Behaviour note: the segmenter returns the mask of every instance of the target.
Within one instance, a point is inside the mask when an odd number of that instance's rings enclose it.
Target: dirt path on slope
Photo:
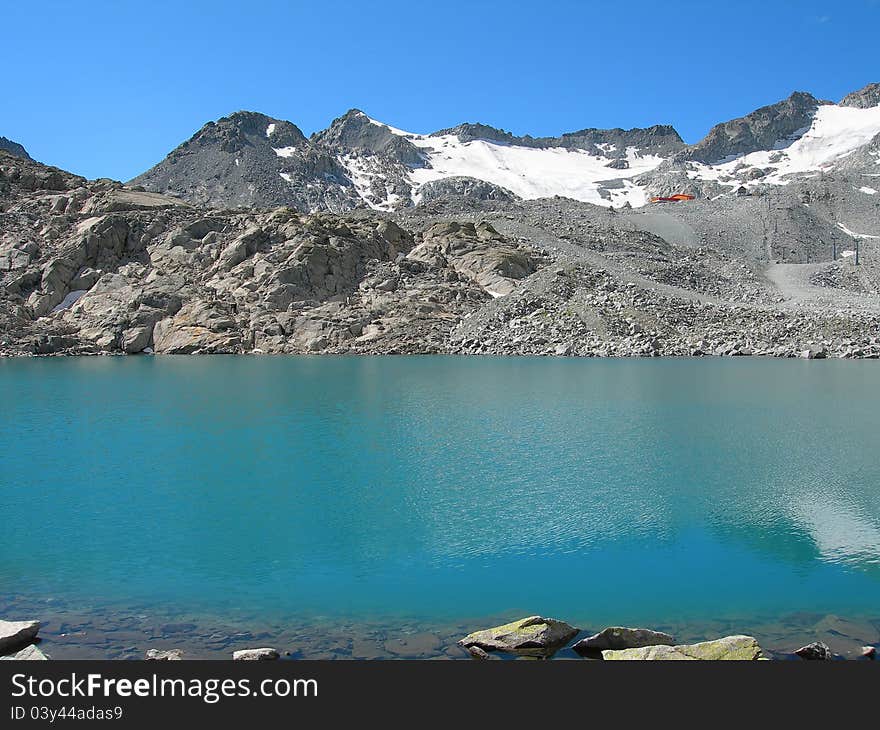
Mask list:
[[[849,292],[842,289],[816,286],[810,282],[810,276],[829,268],[831,264],[825,263],[790,264],[776,263],[768,266],[764,273],[767,280],[785,299],[781,306],[805,307],[814,309],[843,308],[854,308],[875,313],[880,312],[880,296],[870,294]]]

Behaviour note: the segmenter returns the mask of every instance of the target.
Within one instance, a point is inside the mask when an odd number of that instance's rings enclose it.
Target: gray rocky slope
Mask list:
[[[583,356],[740,355],[880,357],[880,194],[865,192],[880,173],[878,139],[871,139],[820,172],[788,177],[784,184],[738,186],[735,193],[681,203],[617,209],[561,197],[527,200],[485,181],[462,175],[426,184],[416,203],[382,211],[362,206],[364,186],[308,186],[311,174],[342,180],[351,168],[342,163],[354,156],[380,158],[389,171],[411,170],[427,162],[416,141],[353,112],[309,140],[293,125],[257,115],[234,115],[233,123],[212,124],[173,154],[192,192],[190,200],[108,180],[90,181],[0,150],[0,353],[7,355],[130,353],[423,353],[577,355]],[[265,162],[287,165],[285,175],[304,181],[296,201],[284,187],[270,204],[247,205],[229,172],[255,176]],[[761,109],[753,120],[725,127],[705,147],[720,155],[727,140],[764,139],[769,113]],[[683,166],[696,164],[666,130],[636,132]],[[220,149],[232,162],[213,177],[196,175],[190,156],[205,162]],[[799,96],[783,106],[781,128],[793,126],[800,107],[815,109],[812,101]],[[831,111],[873,108],[871,88]],[[408,194],[405,175],[400,178],[400,198]],[[262,196],[276,194],[249,179]],[[467,126],[454,134],[485,133]],[[576,135],[596,143],[589,129]],[[390,175],[380,182],[387,198]]]

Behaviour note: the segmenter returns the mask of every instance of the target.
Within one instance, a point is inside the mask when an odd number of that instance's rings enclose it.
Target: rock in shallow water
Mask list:
[[[32,642],[36,637],[41,625],[39,621],[10,621],[0,620],[0,654],[5,654],[13,650],[16,650]]]
[[[279,659],[279,653],[276,649],[265,647],[267,648],[246,649],[233,652],[233,660],[240,661],[256,661],[275,660]]]
[[[596,634],[586,638],[574,644],[572,648],[580,653],[599,650],[615,650],[663,645],[673,646],[675,642],[672,636],[663,632],[655,631],[650,629],[617,627],[609,627]]]
[[[35,645],[32,644],[14,653],[2,656],[0,656],[0,660],[30,661],[37,660],[46,660],[49,658]]]
[[[471,646],[467,648],[467,650],[471,657],[476,660],[486,660],[499,659],[499,657],[490,654],[478,646]]]
[[[439,637],[434,634],[426,632],[416,634],[408,635],[386,641],[384,645],[385,650],[393,655],[409,658],[415,658],[429,655],[435,653],[439,650],[441,643]]]
[[[577,634],[578,630],[564,622],[538,616],[532,616],[500,626],[472,633],[457,643],[465,649],[477,647],[485,651],[498,651],[514,653],[545,652],[560,648]]]
[[[859,656],[864,645],[876,643],[880,637],[876,626],[869,622],[849,619],[833,615],[828,615],[814,625],[810,633],[829,648],[835,654],[850,658]]]
[[[735,635],[689,645],[668,646],[664,645],[618,650],[603,650],[602,655],[604,660],[756,660],[765,658],[761,648],[753,636]]]
[[[183,651],[179,649],[164,650],[152,649],[148,649],[145,655],[145,660],[154,661],[171,661],[182,660]]]
[[[828,646],[821,642],[814,642],[797,649],[794,653],[803,659],[808,660],[831,660],[833,656],[832,652]]]

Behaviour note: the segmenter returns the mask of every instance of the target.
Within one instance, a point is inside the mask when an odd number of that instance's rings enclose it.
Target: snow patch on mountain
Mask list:
[[[562,196],[599,205],[610,205],[611,201],[600,193],[601,183],[628,178],[653,170],[664,160],[660,157],[652,155],[642,156],[634,147],[626,150],[627,169],[610,168],[611,158],[592,155],[582,150],[561,148],[534,148],[502,145],[482,140],[463,143],[453,134],[438,137],[415,137],[410,140],[426,152],[430,166],[412,171],[412,179],[418,185],[448,177],[472,177],[504,187],[524,199],[534,199],[557,196]],[[644,194],[638,186],[632,184],[615,191],[620,204],[633,197],[632,205],[644,203]]]
[[[502,144],[486,140],[461,141],[456,135],[421,135],[403,131],[368,117],[370,122],[408,140],[423,151],[427,165],[409,171],[413,202],[420,201],[419,189],[427,183],[454,177],[470,177],[500,186],[525,199],[535,199],[560,196],[604,206],[622,206],[627,202],[634,207],[646,204],[647,195],[643,187],[633,182],[632,178],[655,169],[665,160],[658,155],[644,155],[635,147],[626,148],[625,165],[620,165],[617,158],[595,155],[583,150],[559,147],[541,148]],[[353,171],[352,181],[360,193],[363,187],[371,188],[368,178],[369,174],[362,166]],[[347,169],[352,169],[352,159],[340,159]],[[614,152],[613,145],[608,145],[607,153]]]
[[[723,185],[752,187],[761,184],[787,184],[791,176],[822,172],[868,143],[880,133],[880,106],[865,109],[827,104],[818,108],[811,126],[793,141],[781,140],[773,150],[755,152],[713,165],[694,162],[688,175],[693,179],[715,181]]]
[[[396,128],[372,118],[362,112],[359,113],[367,119],[372,124],[386,129],[397,136],[408,137],[418,136],[400,129]]]
[[[277,156],[285,158],[293,157],[295,155],[297,148],[294,146],[287,146],[289,147],[277,148],[272,148]]]

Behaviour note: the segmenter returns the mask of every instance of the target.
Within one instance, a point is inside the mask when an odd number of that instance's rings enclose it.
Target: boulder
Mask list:
[[[602,655],[604,660],[756,660],[765,658],[762,650],[755,638],[741,634],[689,645],[668,646],[664,645],[618,650],[603,650]]]
[[[183,652],[179,649],[162,650],[156,649],[148,649],[145,654],[145,660],[154,661],[171,661],[182,660]]]
[[[223,270],[230,270],[256,252],[261,244],[268,238],[266,234],[258,225],[248,229],[225,248],[221,253],[218,262],[218,267]]]
[[[826,644],[817,641],[801,647],[793,653],[805,660],[831,660],[833,656],[832,652]]]
[[[39,660],[47,660],[48,658],[36,645],[32,644],[11,654],[0,656],[0,660],[28,661]]]
[[[188,302],[176,315],[164,319],[156,323],[153,330],[154,350],[160,354],[229,353],[241,351],[241,334],[229,327],[235,321],[200,302]]]
[[[0,654],[6,654],[12,651],[19,649],[32,642],[36,638],[41,624],[39,621],[10,621],[0,620]]]
[[[800,357],[803,359],[825,359],[827,356],[825,349],[809,348],[800,352]]]
[[[531,616],[500,626],[472,633],[458,642],[459,646],[468,649],[477,647],[485,651],[498,651],[514,653],[529,653],[553,651],[564,645],[578,633],[577,629],[562,621],[538,616]]]
[[[640,628],[609,627],[598,633],[583,639],[575,644],[572,648],[580,653],[599,650],[616,650],[663,645],[672,646],[675,642],[672,636],[663,632]]]
[[[145,348],[149,346],[153,335],[153,327],[141,326],[128,329],[123,331],[120,344],[123,351],[128,354],[132,354],[142,352]]]
[[[262,648],[246,649],[233,652],[233,660],[240,661],[255,661],[278,660],[280,656],[278,651],[273,648]]]

